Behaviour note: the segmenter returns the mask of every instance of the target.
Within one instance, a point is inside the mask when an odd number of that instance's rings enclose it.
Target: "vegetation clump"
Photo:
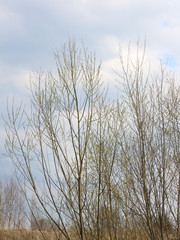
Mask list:
[[[31,82],[31,111],[22,105],[17,108],[13,105],[8,107],[8,118],[6,122],[7,137],[6,142],[6,149],[16,168],[17,181],[29,210],[29,219],[32,224],[32,232],[24,231],[28,234],[34,233],[35,228],[42,239],[79,239],[83,240],[88,239],[106,240],[139,239],[162,240],[180,238],[180,91],[180,87],[175,80],[174,76],[161,65],[157,75],[153,75],[146,64],[145,53],[137,45],[136,60],[132,59],[130,48],[126,57],[120,52],[119,80],[118,84],[119,92],[117,99],[108,98],[107,92],[103,87],[101,77],[101,66],[96,64],[96,58],[83,46],[80,50],[74,42],[70,41],[55,57],[57,68],[57,75],[39,73],[35,81]],[[53,233],[53,237],[48,237],[49,232]]]

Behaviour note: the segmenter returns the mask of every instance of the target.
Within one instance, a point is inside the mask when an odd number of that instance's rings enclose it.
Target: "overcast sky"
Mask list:
[[[37,71],[41,69],[49,70],[54,69],[53,51],[60,48],[62,44],[68,40],[68,37],[73,37],[79,43],[82,39],[91,51],[95,51],[98,59],[102,60],[105,78],[110,77],[112,71],[112,80],[114,78],[112,69],[117,67],[118,51],[119,44],[126,47],[130,41],[133,45],[140,38],[142,43],[145,36],[147,41],[147,53],[150,58],[152,64],[160,60],[165,61],[168,59],[168,66],[179,75],[180,71],[180,0],[77,0],[0,0],[0,98],[1,102],[0,107],[0,112],[6,115],[6,104],[7,96],[10,100],[14,96],[18,101],[27,96],[27,91],[25,87],[28,83],[32,71]],[[3,155],[4,151],[4,141],[5,133],[3,127],[3,122],[0,118],[0,177],[7,175],[9,172],[9,160]]]

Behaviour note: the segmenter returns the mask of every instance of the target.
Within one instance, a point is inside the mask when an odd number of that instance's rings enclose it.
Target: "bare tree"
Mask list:
[[[13,107],[11,113],[8,109],[9,118],[7,122],[7,135],[6,148],[10,156],[17,167],[20,175],[23,175],[25,183],[34,193],[48,219],[53,222],[66,239],[72,239],[71,235],[71,231],[80,239],[85,239],[85,224],[84,220],[85,216],[85,208],[87,196],[87,148],[92,127],[92,122],[97,121],[96,116],[95,107],[99,100],[100,96],[100,66],[96,66],[96,59],[91,53],[89,54],[86,48],[78,49],[72,40],[68,45],[64,45],[61,55],[55,53],[58,75],[56,79],[50,72],[45,77],[40,73],[32,84],[31,113],[27,115],[23,105],[16,109]],[[36,175],[33,171],[33,166],[36,166],[40,170]],[[35,178],[39,177],[39,185]]]
[[[161,64],[159,74],[153,76],[146,72],[144,50],[141,56],[139,48],[137,48],[137,57],[134,62],[131,58],[130,49],[128,55],[126,64],[122,55],[120,57],[121,67],[122,71],[119,75],[121,79],[123,87],[123,95],[127,118],[123,141],[121,141],[121,148],[122,152],[120,155],[124,162],[124,165],[121,164],[121,174],[119,188],[119,192],[124,195],[124,209],[126,209],[125,216],[127,223],[131,225],[131,221],[135,220],[137,228],[141,227],[140,232],[147,233],[146,237],[149,239],[168,239],[173,232],[172,221],[173,215],[176,215],[175,220],[179,223],[178,208],[175,203],[172,203],[171,194],[175,190],[175,195],[178,196],[179,185],[177,182],[177,189],[172,185],[176,183],[175,177],[177,169],[174,163],[173,158],[178,162],[179,146],[179,121],[176,119],[179,112],[179,101],[178,90],[173,83],[173,76],[167,72],[166,68]],[[177,212],[177,215],[173,213],[174,206]]]

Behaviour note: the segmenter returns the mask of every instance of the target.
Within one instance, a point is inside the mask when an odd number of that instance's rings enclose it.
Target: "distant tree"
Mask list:
[[[11,178],[8,180],[2,185],[1,190],[1,220],[0,225],[1,223],[1,228],[16,229],[22,228],[26,226],[25,219],[25,205],[23,196],[16,182],[13,178]]]

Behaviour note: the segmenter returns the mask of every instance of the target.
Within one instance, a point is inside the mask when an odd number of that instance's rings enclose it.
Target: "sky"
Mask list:
[[[77,0],[0,0],[0,102],[0,113],[7,117],[6,109],[7,99],[11,102],[14,96],[17,102],[26,99],[29,93],[27,89],[29,84],[30,76],[33,72],[42,69],[46,71],[55,70],[55,64],[53,52],[61,48],[62,44],[68,41],[68,38],[74,38],[79,44],[82,40],[88,49],[95,52],[98,60],[102,62],[104,79],[111,79],[115,78],[113,69],[118,69],[119,45],[126,48],[130,41],[133,47],[139,39],[142,43],[146,37],[146,51],[151,63],[156,65],[159,61],[168,62],[168,67],[177,74],[176,81],[179,81],[180,69],[180,17],[179,13],[180,5],[180,0]],[[0,178],[11,174],[12,168],[10,161],[5,155],[4,144],[5,137],[4,122],[0,116]]]

